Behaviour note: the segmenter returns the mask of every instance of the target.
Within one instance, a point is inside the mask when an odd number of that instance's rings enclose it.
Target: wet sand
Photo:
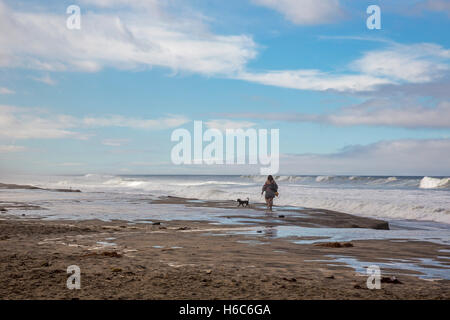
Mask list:
[[[65,188],[53,189],[43,188],[30,185],[26,185],[10,184],[0,183],[0,189],[7,189],[12,190],[16,189],[25,190],[41,190],[59,192],[81,192],[81,190],[75,189],[69,189]]]
[[[275,224],[367,228],[386,228],[382,221],[331,212],[331,211],[312,210],[299,219],[291,216],[275,220],[260,210],[263,222],[258,225],[215,224],[205,221],[152,221],[148,223],[130,223],[126,221],[49,221],[21,218],[4,211],[0,214],[0,299],[450,299],[450,280],[422,280],[414,270],[381,269],[386,281],[392,274],[402,283],[381,283],[381,289],[369,290],[366,285],[367,275],[357,272],[345,263],[334,261],[329,255],[346,256],[376,264],[401,259],[420,263],[420,259],[432,259],[450,268],[450,246],[423,241],[365,240],[353,241],[349,244],[295,244],[292,240],[301,240],[302,236],[278,238],[265,233]],[[81,290],[66,289],[68,265],[78,265],[81,270]],[[160,203],[183,203],[188,206],[235,207],[233,202],[206,203],[177,198],[162,198]],[[244,230],[244,234],[229,233]]]

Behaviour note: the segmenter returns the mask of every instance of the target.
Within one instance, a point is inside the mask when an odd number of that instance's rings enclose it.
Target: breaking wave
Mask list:
[[[445,188],[449,188],[450,186],[450,178],[437,178],[429,177],[425,177],[421,179],[419,187],[422,189],[430,189]]]
[[[401,177],[387,176],[383,177],[371,176],[335,176],[331,175],[305,176],[288,175],[284,176],[274,176],[275,180],[279,182],[298,183],[315,184],[344,185],[357,187],[365,185],[370,186],[383,185],[397,187],[419,187],[421,179],[421,177]],[[245,175],[240,178],[254,182],[263,182],[267,179],[265,176],[257,175]]]
[[[450,178],[385,176],[335,176],[331,175],[309,176],[284,175],[275,177],[280,189],[280,197],[276,199],[276,205],[329,209],[359,215],[385,219],[406,219],[436,221],[450,224]],[[135,193],[156,196],[175,196],[208,200],[234,200],[238,198],[250,198],[251,203],[265,201],[261,196],[261,187],[267,176],[255,175],[233,176],[114,176],[90,174],[85,176],[70,176],[58,177],[51,183],[46,182],[44,187],[69,187],[80,189],[84,192],[112,192],[122,194]]]

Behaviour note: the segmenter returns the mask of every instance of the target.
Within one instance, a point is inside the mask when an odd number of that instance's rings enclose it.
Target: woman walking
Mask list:
[[[273,198],[277,195],[278,195],[278,187],[272,175],[269,175],[262,189],[261,196],[265,191],[265,198],[267,206],[268,211],[272,211],[273,202]]]

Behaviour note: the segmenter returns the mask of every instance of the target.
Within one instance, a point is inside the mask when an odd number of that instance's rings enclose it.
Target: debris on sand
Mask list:
[[[336,242],[326,242],[322,243],[314,244],[317,246],[327,247],[334,248],[351,247],[353,247],[353,244],[349,242],[342,242],[344,243]]]
[[[110,251],[112,252],[103,252],[101,255],[109,257],[114,257],[119,258],[123,256],[115,251]]]
[[[283,280],[290,282],[296,282],[297,281],[296,278],[288,278],[284,277]]]
[[[398,284],[403,284],[402,282],[398,280],[395,276],[390,276],[392,277],[382,277],[381,279],[381,283],[385,283]]]
[[[101,256],[110,257],[121,258],[122,256],[122,255],[115,251],[105,251],[100,253],[94,252],[89,253],[85,255],[84,256],[84,257],[93,256]]]

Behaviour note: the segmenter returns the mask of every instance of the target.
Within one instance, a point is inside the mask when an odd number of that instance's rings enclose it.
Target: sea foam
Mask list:
[[[425,177],[420,181],[420,185],[419,187],[423,189],[428,189],[445,188],[450,187],[450,178],[437,178],[429,177]]]
[[[304,176],[286,175],[274,177],[279,185],[280,196],[275,199],[275,205],[329,209],[352,214],[384,219],[424,220],[450,224],[450,178],[383,176]],[[41,177],[33,184],[49,188],[66,187],[81,189],[83,193],[96,192],[114,194],[119,198],[123,195],[139,194],[145,197],[174,196],[207,200],[232,200],[249,197],[251,203],[264,202],[261,192],[261,188],[267,176],[156,176],[125,176],[89,175],[87,176],[62,176],[46,178],[44,183]],[[135,211],[135,204],[125,210],[131,212]]]

